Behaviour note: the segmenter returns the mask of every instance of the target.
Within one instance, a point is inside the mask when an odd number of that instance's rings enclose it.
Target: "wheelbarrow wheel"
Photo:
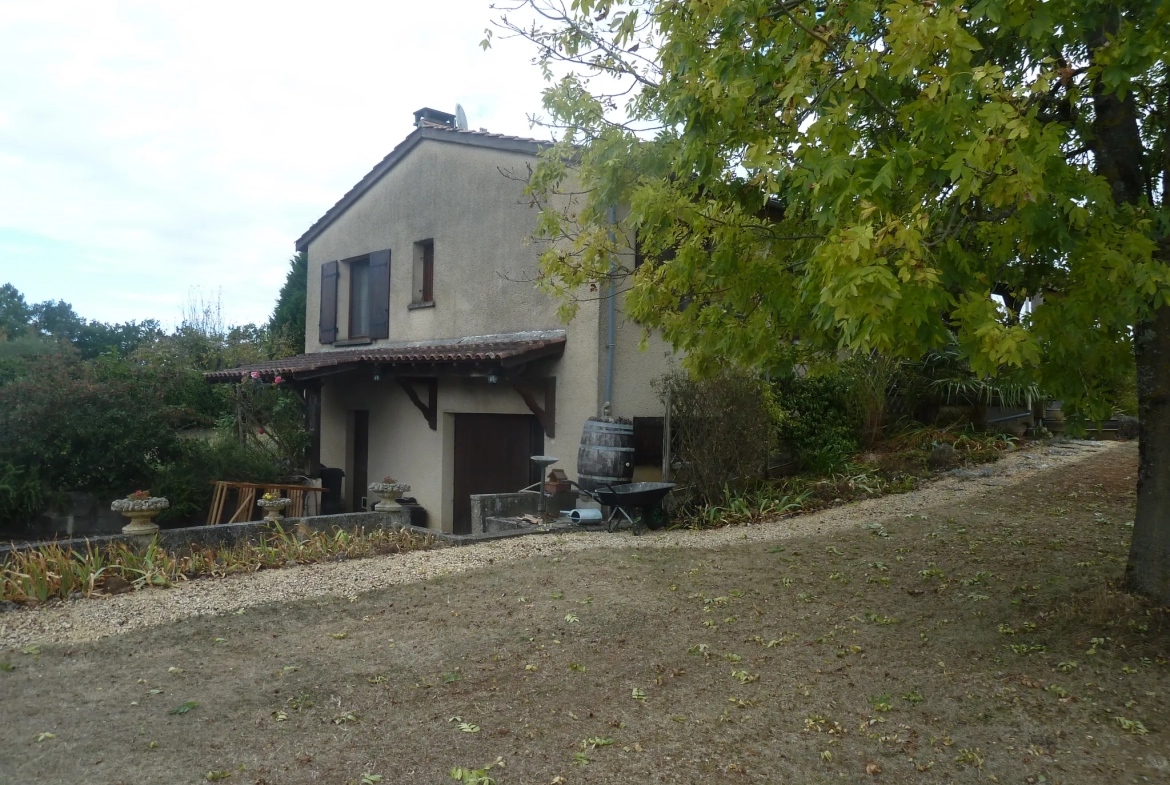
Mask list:
[[[663,528],[669,524],[669,517],[665,509],[660,506],[656,506],[644,511],[642,516],[647,527],[652,530],[657,530]]]

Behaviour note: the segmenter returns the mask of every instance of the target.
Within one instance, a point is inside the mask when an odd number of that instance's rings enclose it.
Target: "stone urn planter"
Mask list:
[[[284,510],[290,505],[291,499],[287,498],[267,499],[262,498],[256,501],[258,506],[265,510],[264,520],[274,521],[282,519]]]
[[[131,535],[152,535],[158,531],[159,527],[152,519],[163,510],[169,508],[169,501],[164,497],[151,497],[148,493],[140,492],[126,498],[115,500],[111,505],[111,510],[118,512],[130,520],[130,523],[123,527],[122,532]]]
[[[402,510],[401,506],[396,500],[398,496],[411,490],[409,485],[395,481],[391,478],[387,478],[383,481],[372,483],[367,487],[369,491],[379,496],[381,500],[373,509],[381,512],[392,512]]]

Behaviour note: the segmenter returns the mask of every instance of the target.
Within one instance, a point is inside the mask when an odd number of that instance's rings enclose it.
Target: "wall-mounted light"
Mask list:
[[[491,384],[496,384],[499,380],[499,375],[494,371],[490,371],[487,376],[487,381]]]

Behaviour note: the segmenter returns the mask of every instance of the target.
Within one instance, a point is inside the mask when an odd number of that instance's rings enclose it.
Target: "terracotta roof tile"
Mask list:
[[[563,351],[566,339],[562,333],[535,337],[515,337],[503,336],[406,345],[373,345],[350,349],[327,350],[205,373],[204,378],[210,382],[232,382],[255,372],[268,382],[278,375],[294,379],[301,375],[319,375],[323,372],[340,371],[363,365],[386,365],[390,371],[395,366],[444,366],[449,368],[496,364],[507,366],[545,357],[558,356]]]

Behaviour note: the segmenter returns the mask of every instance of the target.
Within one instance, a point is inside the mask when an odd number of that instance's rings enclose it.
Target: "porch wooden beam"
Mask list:
[[[530,410],[537,418],[545,433],[548,438],[555,438],[556,400],[556,377],[547,377],[543,379],[533,381],[517,380],[512,383],[514,387],[523,399]],[[537,393],[543,396],[543,407],[537,403]]]
[[[395,380],[402,388],[412,402],[419,410],[427,421],[431,430],[437,430],[437,392],[438,382],[437,378],[431,377],[423,379],[412,379],[399,377]],[[428,403],[424,404],[414,386],[415,381],[426,382]]]
[[[448,365],[440,363],[388,362],[384,363],[354,362],[320,369],[304,371],[295,371],[284,374],[286,385],[299,386],[318,380],[324,380],[328,377],[362,371],[373,373],[375,366],[380,366],[383,379],[394,375],[412,379],[433,378],[467,378],[487,375],[491,371],[502,367],[507,379],[524,372],[526,366],[500,366],[489,363],[463,363],[456,365]],[[217,381],[220,383],[232,383],[236,378]]]
[[[290,375],[293,381],[306,381],[348,372],[358,370],[364,367],[369,367],[369,364],[358,361],[346,363],[319,369],[306,371],[293,371]]]
[[[500,361],[500,365],[504,367],[511,367],[529,363],[541,359],[545,359],[551,357],[560,357],[564,351],[564,343],[559,343],[528,351],[522,354],[506,358]]]

